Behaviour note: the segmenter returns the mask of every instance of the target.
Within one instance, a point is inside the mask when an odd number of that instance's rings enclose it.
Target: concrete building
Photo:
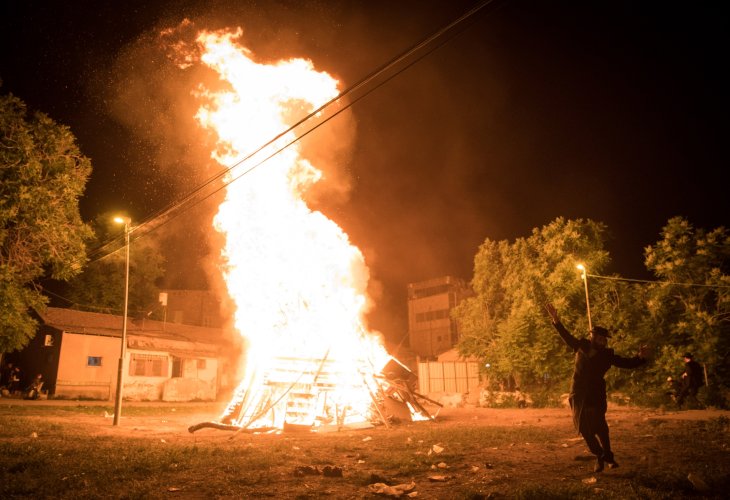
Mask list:
[[[142,401],[173,401],[216,400],[220,393],[230,391],[235,383],[239,346],[235,337],[218,328],[208,328],[149,320],[136,321],[129,318],[127,322],[127,346],[123,367],[124,375],[123,396],[125,400]],[[40,323],[37,334],[23,350],[7,355],[7,361],[21,367],[27,379],[41,372],[49,398],[110,400],[115,398],[121,343],[123,320],[121,316],[49,307],[37,315]]]
[[[451,276],[446,276],[408,285],[408,318],[410,347],[420,358],[434,359],[440,354],[452,348],[457,342],[459,338],[458,324],[449,316],[452,310],[460,301],[469,296],[471,292],[465,281]]]
[[[215,328],[225,328],[225,324],[223,312],[224,306],[219,296],[210,291],[204,290],[166,290],[161,293],[161,302],[166,309],[165,313],[166,321],[173,323]]]

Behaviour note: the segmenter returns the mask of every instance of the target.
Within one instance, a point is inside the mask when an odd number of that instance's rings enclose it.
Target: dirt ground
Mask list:
[[[722,498],[715,485],[728,485],[728,476],[717,478],[717,464],[730,472],[730,432],[717,436],[717,429],[729,430],[730,411],[714,410],[669,411],[610,406],[607,417],[610,426],[614,452],[621,467],[598,474],[593,473],[594,462],[583,442],[575,433],[568,408],[531,409],[441,408],[433,421],[410,423],[406,426],[425,426],[434,430],[475,428],[480,426],[509,429],[518,428],[545,429],[550,437],[546,442],[517,442],[464,454],[462,464],[454,464],[444,475],[452,481],[474,483],[474,491],[490,491],[488,495],[474,498],[511,497],[521,484],[558,483],[584,489],[595,494],[610,492],[612,488],[624,488],[639,477],[649,477],[655,482],[665,470],[679,471],[684,478],[689,496]],[[120,426],[113,426],[111,417],[100,405],[98,414],[74,414],[73,419],[90,436],[122,436],[150,438],[168,443],[224,446],[231,440],[231,433],[214,429],[203,429],[193,433],[187,431],[191,425],[214,420],[223,408],[218,405],[201,403],[199,411],[168,411],[162,416],[125,416],[123,408]],[[448,485],[429,485],[424,476],[419,487],[419,498],[450,498]],[[347,499],[350,486],[342,483],[341,492],[336,481],[328,481],[327,497]],[[262,444],[282,437],[269,435],[247,435],[240,438]],[[377,440],[379,433],[393,433],[394,429],[377,428],[356,431]],[[19,403],[14,404],[51,405],[61,404],[78,405],[78,402],[38,401]],[[440,443],[452,450],[458,443]],[[361,492],[351,498],[371,498]],[[290,497],[292,490],[281,491],[283,497]],[[688,442],[687,436],[697,436],[697,442]],[[709,431],[702,434],[704,424],[714,422],[708,426]],[[175,408],[173,403],[165,403],[167,410]],[[660,495],[652,498],[679,498]],[[675,430],[677,439],[669,438]],[[7,401],[0,400],[0,404],[12,404]],[[47,417],[27,416],[31,419]],[[707,474],[714,474],[707,482]],[[634,498],[643,498],[638,492]],[[302,497],[298,492],[292,497]]]
[[[0,399],[0,404],[36,406],[99,406],[99,414],[74,414],[74,421],[86,428],[89,435],[110,435],[136,437],[143,435],[152,435],[179,442],[213,439],[220,435],[230,436],[224,432],[207,429],[193,433],[188,433],[188,427],[198,423],[216,420],[224,408],[225,404],[207,403],[124,403],[119,427],[111,425],[113,415],[104,410],[110,403],[55,400],[32,401]],[[516,427],[529,426],[543,428],[553,428],[566,435],[572,440],[579,441],[574,431],[569,408],[527,408],[521,409],[505,408],[455,407],[437,408],[431,405],[435,420],[423,424],[444,428],[467,425],[474,426]],[[686,422],[701,422],[719,418],[730,419],[730,410],[705,409],[680,411],[619,406],[609,404],[607,416],[615,448],[627,450],[640,444],[632,443],[636,428],[645,425],[654,426],[659,423]],[[127,416],[124,409],[135,406],[149,406],[155,405],[167,410],[164,416]],[[186,409],[177,415],[174,410],[177,405]],[[200,411],[189,411],[196,406],[200,407]]]

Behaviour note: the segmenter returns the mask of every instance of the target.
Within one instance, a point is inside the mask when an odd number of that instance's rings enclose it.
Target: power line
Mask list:
[[[90,309],[107,312],[111,311],[117,313],[122,314],[122,310],[111,307],[103,307],[85,304],[81,304],[51,291],[43,287],[43,291],[47,294],[51,295],[68,303],[71,305],[80,307],[86,309]]]
[[[136,235],[134,240],[144,237],[161,227],[247,174],[279,153],[329,121],[436,50],[459,34],[454,32],[456,28],[495,0],[484,0],[468,11],[384,64],[377,68],[365,77],[288,128],[235,163],[209,178],[178,200],[159,210],[144,220],[134,228]],[[271,154],[246,170],[206,194],[202,191],[209,187],[265,149],[275,144],[279,139],[296,130],[314,118],[320,118],[325,111],[339,103],[349,97],[349,101],[308,129],[297,135],[293,140],[278,148]],[[121,236],[103,244],[90,252],[91,263],[99,260],[114,252],[104,253],[104,249],[117,242]]]
[[[712,288],[730,288],[730,285],[714,285],[695,283],[685,283],[665,281],[632,279],[630,278],[614,277],[604,276],[592,274],[587,274],[588,278],[589,277],[608,280],[619,281],[642,283],[653,284],[664,284],[680,286],[705,287]]]

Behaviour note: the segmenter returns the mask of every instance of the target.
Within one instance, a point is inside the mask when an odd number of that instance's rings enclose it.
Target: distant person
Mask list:
[[[30,384],[26,389],[25,395],[25,399],[35,400],[40,397],[44,382],[42,374],[37,374]]]
[[[516,404],[518,408],[526,408],[528,404],[526,395],[521,391],[519,387],[516,387],[514,391],[514,396]]]
[[[692,353],[685,353],[683,356],[685,365],[685,369],[681,376],[681,388],[677,397],[677,405],[680,409],[686,401],[691,401],[695,404],[699,405],[697,394],[700,387],[704,385],[703,378],[703,371],[701,365],[693,359]]]
[[[585,441],[589,449],[596,457],[594,472],[601,472],[607,463],[611,469],[619,466],[611,449],[608,425],[605,418],[607,407],[606,387],[604,376],[611,366],[623,368],[637,368],[646,362],[647,349],[643,345],[637,357],[627,358],[616,355],[612,349],[607,348],[607,340],[610,336],[608,329],[595,325],[591,330],[590,339],[583,338],[579,339],[570,334],[560,321],[557,311],[553,305],[548,303],[545,308],[553,324],[563,341],[575,351],[575,364],[569,399],[574,425]]]
[[[8,382],[7,389],[10,395],[14,395],[20,391],[21,374],[21,370],[18,366],[14,366],[9,376],[9,380]]]

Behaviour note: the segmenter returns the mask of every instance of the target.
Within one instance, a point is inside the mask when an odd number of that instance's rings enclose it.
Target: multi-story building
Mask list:
[[[167,322],[205,327],[220,328],[227,326],[223,316],[221,299],[215,293],[205,290],[165,290],[161,295],[160,300],[165,308],[165,318]]]
[[[451,317],[451,311],[462,300],[470,295],[471,291],[465,281],[451,276],[446,276],[408,285],[408,319],[410,348],[421,358],[433,358],[450,349],[456,344],[459,338],[459,327]]]

